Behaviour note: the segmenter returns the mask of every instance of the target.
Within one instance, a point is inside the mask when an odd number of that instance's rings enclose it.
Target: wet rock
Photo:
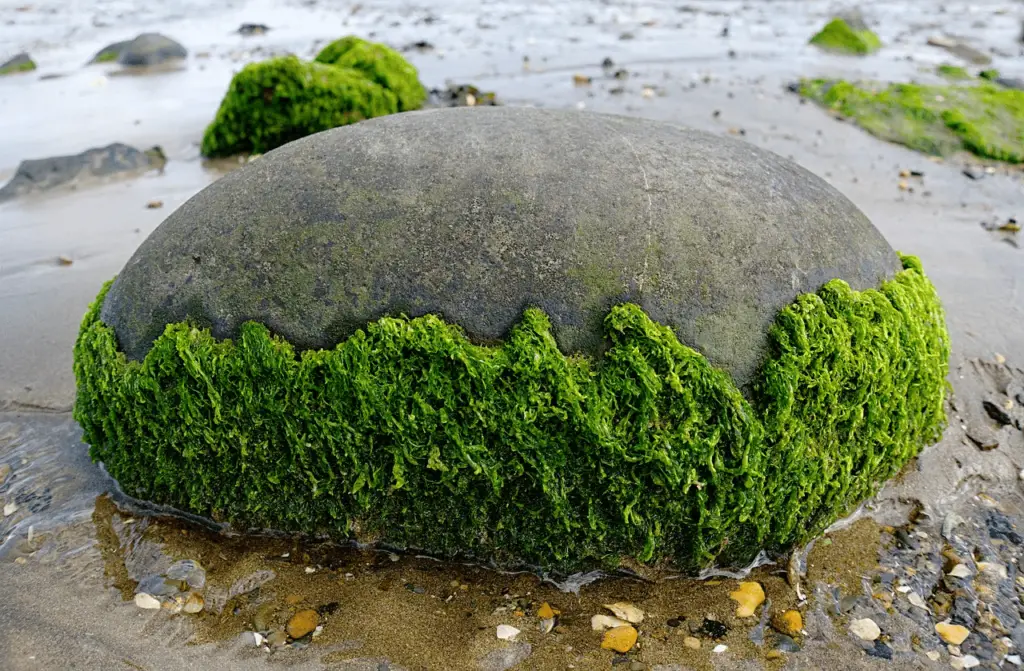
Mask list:
[[[206,576],[205,571],[198,562],[191,560],[180,560],[172,564],[164,573],[168,580],[184,582],[190,588],[198,590],[203,588],[206,583]]]
[[[866,641],[875,641],[880,637],[881,633],[879,626],[871,618],[864,618],[851,621],[849,627],[850,632],[856,637]]]
[[[988,533],[991,538],[1005,540],[1015,545],[1021,545],[1024,539],[1015,529],[1015,527],[1011,520],[1004,514],[996,510],[989,510],[985,520]]]
[[[307,609],[298,612],[290,618],[286,628],[289,636],[294,639],[302,638],[313,631],[319,623],[320,618],[315,610]]]
[[[162,168],[166,160],[161,149],[157,147],[144,151],[119,143],[100,148],[90,149],[79,154],[21,161],[13,178],[0,189],[0,203],[29,193],[49,190],[81,181],[139,174],[149,170]]]
[[[236,32],[243,36],[256,36],[266,34],[270,29],[267,25],[258,23],[242,23]]]
[[[788,610],[781,613],[777,613],[772,617],[771,622],[772,627],[778,632],[787,636],[797,636],[803,629],[803,620],[799,611],[795,610]]]
[[[12,471],[12,470],[9,464],[4,463],[0,465],[0,487],[6,482]]]
[[[496,627],[496,637],[500,640],[512,641],[521,633],[519,629],[510,625],[503,624]]]
[[[695,637],[691,636],[685,636],[683,642],[684,646],[690,649],[697,650],[701,649],[701,644],[700,640]]]
[[[3,516],[8,517],[16,513],[19,509],[19,505],[14,501],[10,501],[5,504],[3,508]]]
[[[173,596],[181,591],[181,583],[170,580],[162,575],[154,575],[143,578],[138,585],[138,591],[159,597],[166,596]]]
[[[697,627],[694,633],[699,634],[706,638],[717,640],[724,638],[727,634],[729,630],[725,624],[717,620],[709,618],[705,618],[701,624]]]
[[[491,651],[477,662],[477,667],[482,671],[506,671],[524,662],[532,653],[532,646],[528,643],[515,643],[500,649]]]
[[[982,401],[982,406],[988,416],[998,423],[1003,426],[1012,424],[1013,420],[1003,407],[988,400]]]
[[[282,630],[276,630],[269,635],[266,639],[267,644],[273,647],[282,647],[286,645],[288,641],[288,635]]]
[[[929,45],[945,49],[950,53],[964,60],[977,65],[986,65],[991,63],[991,57],[981,51],[958,39],[946,36],[934,36],[927,39]]]
[[[977,619],[977,615],[978,601],[975,595],[965,589],[956,591],[953,598],[953,605],[949,615],[951,621],[956,624],[960,624],[970,628],[975,626]]]
[[[775,649],[787,653],[792,653],[799,652],[801,648],[794,639],[786,635],[776,635]]]
[[[185,59],[188,52],[180,43],[158,33],[144,33],[122,45],[116,61],[121,65],[129,67],[151,67]]]
[[[28,54],[23,52],[16,55],[0,65],[0,76],[33,71],[37,68],[36,64]]]
[[[893,657],[893,652],[892,648],[885,644],[880,640],[875,640],[873,646],[865,650],[866,653],[871,656],[886,660],[891,660]]]
[[[984,425],[977,425],[972,423],[968,425],[966,433],[967,437],[982,451],[989,451],[999,447],[999,440],[993,431],[988,427]]]
[[[194,592],[189,594],[184,603],[182,608],[183,612],[190,614],[195,614],[201,612],[205,605],[203,597],[199,594]]]

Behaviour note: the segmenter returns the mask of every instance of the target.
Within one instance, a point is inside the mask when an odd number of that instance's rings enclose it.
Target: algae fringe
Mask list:
[[[459,328],[433,316],[379,319],[329,350],[298,352],[258,323],[245,323],[237,340],[220,340],[188,323],[169,324],[141,363],[125,360],[112,330],[98,319],[109,282],[84,318],[74,352],[78,394],[74,413],[95,461],[101,461],[129,495],[247,528],[268,528],[422,548],[443,556],[472,555],[503,565],[525,564],[567,572],[639,561],[696,572],[715,563],[740,567],[764,549],[776,553],[811,538],[876,490],[943,430],[949,343],[939,299],[915,257],[903,257],[904,269],[878,289],[857,292],[838,279],[782,309],[770,333],[770,351],[748,400],[728,376],[631,303],[614,307],[604,321],[610,347],[600,361],[561,354],[545,313],[530,308],[501,345],[474,345]]]

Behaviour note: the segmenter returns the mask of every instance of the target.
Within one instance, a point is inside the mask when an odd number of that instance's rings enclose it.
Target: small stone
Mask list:
[[[27,561],[26,557],[17,557],[13,562],[19,565],[23,565],[27,563]]]
[[[1005,661],[1016,666],[1022,666],[1022,659],[1020,655],[1014,654],[1016,655],[1011,655],[1007,656]]]
[[[637,642],[638,634],[637,630],[631,625],[626,625],[613,628],[606,631],[602,640],[601,649],[609,649],[623,654],[629,652]]]
[[[3,509],[3,514],[5,518],[12,515],[18,511],[20,507],[13,501],[6,504]]]
[[[941,637],[943,641],[951,645],[960,645],[968,636],[970,632],[967,628],[961,625],[953,624],[946,622],[942,622],[935,625],[935,631]]]
[[[57,259],[59,265],[65,266],[69,266],[73,264],[73,260],[69,257],[65,255],[60,255]]]
[[[982,575],[992,580],[999,581],[1007,579],[1007,568],[1001,564],[990,562],[981,562],[977,564],[979,570]]]
[[[306,574],[312,574],[316,572],[316,568],[312,567],[305,567],[305,570],[304,568]]]
[[[981,664],[980,660],[976,657],[972,655],[966,655],[962,657],[955,657],[950,660],[952,668],[957,669],[973,669]]]
[[[146,207],[148,209],[158,209],[163,207],[163,201],[159,200],[154,200],[147,202]]]
[[[537,617],[544,619],[550,619],[554,618],[558,614],[559,614],[557,610],[553,609],[546,601],[537,609]]]
[[[874,641],[878,639],[881,634],[879,626],[870,618],[864,618],[851,621],[849,631],[862,640],[869,641]]]
[[[199,593],[193,592],[188,595],[182,608],[183,612],[190,614],[195,614],[200,612],[203,610],[205,603],[203,598]]]
[[[629,603],[623,602],[617,602],[612,604],[605,604],[603,607],[609,610],[618,618],[632,624],[638,624],[642,622],[644,618],[644,614],[642,610]]]
[[[251,638],[255,646],[259,647],[262,646],[265,641],[264,637],[258,632],[248,632],[251,636]]]
[[[172,614],[176,614],[181,612],[184,605],[184,598],[179,595],[175,595],[161,601],[161,605],[162,609],[167,611]]]
[[[790,636],[796,636],[802,631],[803,627],[802,617],[799,611],[795,610],[788,610],[782,613],[777,613],[772,617],[771,624],[774,629],[780,633]]]
[[[155,597],[149,594],[142,592],[135,594],[134,602],[137,607],[144,609],[151,609],[156,610],[161,608],[161,602]]]
[[[914,606],[924,610],[928,611],[929,609],[923,598],[918,593],[911,591],[907,596],[909,602]]]
[[[932,661],[937,661],[941,658],[941,653],[933,650],[934,651],[928,651],[925,655]]]
[[[602,614],[596,614],[591,619],[592,630],[601,631],[630,624],[627,622],[615,617]]]
[[[893,656],[893,652],[891,648],[880,641],[882,640],[876,640],[874,646],[866,650],[868,655],[882,659],[891,660]]]
[[[319,615],[315,610],[307,609],[298,612],[292,616],[287,625],[287,632],[290,637],[294,639],[302,638],[314,630],[319,623]]]
[[[735,615],[741,618],[751,617],[755,614],[756,610],[765,600],[765,594],[761,585],[757,582],[741,582],[736,590],[730,593],[729,597],[738,604]]]
[[[542,633],[546,634],[551,632],[555,626],[555,618],[546,618],[542,619],[539,625],[539,629]]]
[[[513,641],[520,634],[520,630],[510,625],[501,624],[497,626],[496,631],[497,638],[501,640]]]
[[[949,571],[948,575],[953,577],[960,578],[966,578],[971,577],[972,573],[970,569],[967,565],[963,564],[957,564],[953,569]]]
[[[779,635],[776,640],[775,649],[787,653],[792,653],[799,652],[801,648],[794,639],[786,635]]]
[[[4,484],[11,473],[11,467],[7,463],[3,464],[0,464],[0,485]]]
[[[695,650],[699,650],[701,647],[701,641],[693,636],[685,636],[683,643],[685,647]]]
[[[719,654],[726,652],[728,650],[728,646],[723,644],[719,644],[714,647],[713,650],[714,653]]]
[[[777,660],[782,659],[785,655],[781,650],[773,649],[766,653],[766,659],[771,660]]]
[[[288,638],[287,634],[281,630],[276,630],[269,635],[266,639],[267,643],[272,647],[282,647],[287,644]]]
[[[590,85],[592,81],[591,77],[585,75],[579,74],[575,74],[573,77],[573,81],[576,86],[585,86]]]

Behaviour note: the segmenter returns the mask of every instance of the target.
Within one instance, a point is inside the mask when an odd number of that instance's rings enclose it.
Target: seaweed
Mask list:
[[[262,153],[307,135],[398,111],[398,103],[394,94],[366,78],[361,71],[302,61],[294,56],[285,56],[247,65],[234,77],[213,121],[205,131],[201,146],[202,154],[209,157],[224,156],[247,152]]]
[[[325,64],[357,70],[364,73],[368,78],[396,95],[399,111],[410,111],[418,109],[422,106],[428,95],[419,80],[417,70],[397,52],[383,44],[367,42],[358,38],[347,37],[327,45],[317,56],[315,60]]]
[[[74,354],[78,393],[74,412],[94,460],[101,461],[128,494],[242,527],[319,534],[426,550],[439,555],[484,557],[501,565],[530,565],[565,571],[630,563],[669,564],[691,572],[714,563],[743,564],[764,547],[778,552],[813,535],[873,492],[941,431],[949,345],[940,302],[916,258],[904,257],[904,269],[880,288],[857,292],[839,279],[797,299],[777,316],[762,370],[747,399],[724,373],[633,304],[615,305],[604,321],[609,346],[602,357],[566,356],[558,349],[546,314],[530,308],[500,345],[473,345],[459,327],[434,316],[380,318],[329,350],[298,351],[259,323],[246,322],[236,340],[220,340],[192,323],[169,324],[142,361],[127,361],[112,329],[98,318],[109,282],[84,317]]]
[[[899,143],[928,154],[944,156],[967,150],[981,157],[1013,163],[1024,163],[1024,91],[1004,88],[984,80],[962,85],[942,85],[854,83],[839,80],[814,79],[801,81],[801,94],[856,121],[862,128],[883,139]]]
[[[845,20],[841,18],[834,18],[810,39],[809,43],[826,50],[850,54],[864,55],[880,49],[882,44],[877,35],[866,28],[852,26]]]

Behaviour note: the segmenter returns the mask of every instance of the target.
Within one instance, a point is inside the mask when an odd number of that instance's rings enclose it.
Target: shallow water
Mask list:
[[[510,576],[459,565],[285,541],[212,537],[200,527],[119,510],[103,496],[113,485],[90,461],[67,411],[75,395],[70,353],[79,320],[96,293],[163,218],[230,166],[204,166],[196,146],[233,73],[246,62],[289,51],[310,57],[322,43],[351,32],[400,46],[424,39],[436,48],[406,53],[429,88],[450,80],[496,91],[502,102],[639,115],[734,135],[792,158],[832,183],[866,212],[896,249],[919,255],[945,302],[957,362],[998,352],[1014,363],[1024,361],[1021,288],[1024,272],[1020,249],[982,230],[980,222],[1022,214],[1021,173],[999,171],[976,182],[961,175],[961,161],[934,162],[900,147],[885,144],[784,92],[785,83],[804,75],[931,80],[933,66],[956,59],[924,40],[947,31],[996,50],[993,67],[1021,77],[1019,4],[1010,2],[949,3],[925,14],[917,2],[876,2],[859,5],[887,46],[880,53],[860,59],[827,55],[803,44],[835,8],[827,2],[419,2],[369,0],[358,6],[323,2],[98,1],[25,3],[0,1],[0,58],[27,49],[41,66],[36,73],[0,78],[0,180],[9,177],[21,159],[71,153],[117,141],[144,148],[159,143],[170,159],[163,173],[28,197],[0,205],[0,412],[0,462],[14,469],[0,493],[19,510],[0,521],[0,655],[16,668],[64,668],[72,659],[83,668],[250,668],[254,665],[378,669],[377,660],[342,667],[340,659],[389,659],[408,668],[470,668],[498,647],[493,627],[504,622],[520,627],[533,649],[529,668],[606,668],[611,660],[586,622],[608,600],[634,600],[652,613],[640,657],[647,664],[710,665],[709,647],[690,655],[663,623],[676,615],[730,617],[733,582],[602,580],[568,596],[530,575]],[[945,439],[870,507],[875,517],[898,517],[913,499],[938,509],[957,506],[979,491],[1016,492],[1024,455],[1018,440],[980,454],[955,424]],[[203,561],[212,587],[229,591],[235,581],[273,566],[275,583],[218,614],[198,618],[141,611],[128,602],[136,581],[183,557]],[[238,638],[264,600],[283,612],[292,606],[342,604],[313,647],[268,655]],[[100,47],[152,29],[185,43],[191,55],[179,70],[122,75],[116,65],[83,66]],[[863,526],[856,535],[837,536],[832,578],[850,587],[865,564]],[[849,667],[874,663],[846,640],[822,634],[822,644],[792,664],[820,669],[834,652]],[[714,658],[719,667],[740,668],[759,654],[744,625],[729,635],[730,654]],[[541,637],[530,614],[543,598],[563,610],[565,634]],[[777,566],[757,572],[776,605],[794,603]],[[956,390],[968,403],[990,392],[982,375],[968,370]],[[925,171],[912,192],[896,188],[903,167]],[[266,22],[269,34],[245,38],[232,33],[243,22]],[[608,56],[630,75],[616,80],[599,65]],[[500,608],[524,598],[524,616]],[[590,86],[573,85],[576,72],[595,78]]]

